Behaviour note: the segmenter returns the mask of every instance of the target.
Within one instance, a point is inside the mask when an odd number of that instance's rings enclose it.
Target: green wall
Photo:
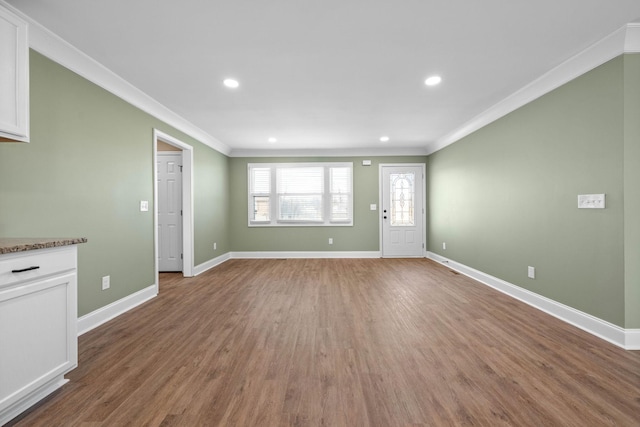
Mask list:
[[[231,222],[232,251],[379,251],[379,210],[370,211],[370,203],[379,204],[379,193],[378,188],[380,163],[426,163],[426,156],[372,157],[338,157],[322,158],[318,157],[280,158],[273,157],[265,158],[230,158],[230,168]],[[347,227],[248,227],[247,163],[302,162],[315,162],[353,162],[354,218],[354,226]],[[364,159],[371,160],[371,166],[361,166]],[[328,244],[328,237],[333,237],[333,245]]]
[[[229,227],[229,158],[206,146],[199,144],[194,150],[194,183],[193,187],[194,197],[194,265],[198,265],[231,251]],[[217,250],[213,250],[213,242],[217,243]]]
[[[194,146],[194,256],[196,266],[231,251],[379,251],[379,211],[369,211],[369,204],[378,202],[378,164],[383,163],[427,163],[427,217],[429,250],[626,328],[640,328],[640,193],[636,190],[640,172],[640,55],[622,55],[428,157],[423,156],[259,158],[229,158],[158,120],[37,53],[31,51],[31,144],[0,144],[0,235],[8,237],[87,237],[90,242],[79,246],[79,315],[83,315],[129,295],[154,283],[153,212],[139,212],[139,200],[153,200],[153,127]],[[354,227],[247,227],[247,162],[350,161],[354,163]],[[577,210],[577,194],[606,193],[607,210]],[[111,290],[100,291],[100,277],[111,274]],[[536,267],[536,280],[526,278],[528,265]],[[362,159],[372,159],[372,166],[362,166]]]
[[[429,214],[428,218],[429,250],[617,325],[629,328],[639,328],[638,218],[639,214],[637,184],[640,180],[638,135],[640,69],[637,56],[624,55],[606,63],[428,157]],[[577,194],[606,193],[606,209],[577,209]],[[536,267],[536,279],[527,279],[527,265]],[[633,197],[633,212],[625,208],[625,198]],[[634,234],[624,238],[630,227],[634,227]],[[444,241],[448,249],[441,249]]]
[[[0,235],[7,237],[87,237],[89,242],[78,246],[79,274],[79,312],[81,316],[155,283],[154,263],[153,212],[139,212],[139,200],[153,201],[153,127],[158,129],[194,147],[194,176],[195,260],[197,264],[229,251],[228,216],[228,158],[149,115],[32,50],[30,55],[31,115],[31,143],[0,144]],[[101,291],[101,276],[111,275],[111,289]],[[213,251],[213,241],[218,242],[218,251]]]
[[[625,282],[625,315],[627,328],[640,328],[640,54],[629,54],[624,56],[624,197],[625,210],[624,217]]]

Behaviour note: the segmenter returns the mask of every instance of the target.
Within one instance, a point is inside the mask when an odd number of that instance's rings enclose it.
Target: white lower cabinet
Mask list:
[[[45,249],[5,255],[0,255],[0,425],[4,424],[67,382],[64,375],[77,366],[77,246],[67,246],[61,248]]]

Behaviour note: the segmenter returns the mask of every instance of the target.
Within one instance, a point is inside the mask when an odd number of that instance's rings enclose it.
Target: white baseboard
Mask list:
[[[529,305],[627,350],[640,350],[640,329],[625,329],[618,326],[545,297],[432,252],[427,252],[427,257],[444,264],[448,267]],[[346,251],[342,252],[324,251],[267,251],[263,252],[229,252],[199,265],[193,268],[194,275],[198,275],[225,262],[230,259],[271,259],[294,258],[379,258],[382,254],[378,251]],[[153,285],[90,313],[78,319],[78,336],[83,334],[156,296],[158,292],[158,285]]]
[[[2,426],[28,409],[61,387],[70,380],[65,379],[63,375],[59,375],[35,390],[24,398],[19,400],[8,407],[0,411],[0,426]]]
[[[640,350],[640,329],[625,329],[625,344],[626,344],[624,348],[628,350]]]
[[[157,296],[158,292],[158,286],[154,284],[137,292],[96,310],[83,316],[78,319],[78,336],[79,336],[95,328],[145,302]]]
[[[202,273],[223,263],[231,258],[231,252],[229,252],[217,257],[198,265],[193,268],[193,275],[196,276]]]
[[[231,258],[238,259],[272,259],[295,258],[380,258],[381,254],[380,251],[289,251],[258,251],[254,252],[231,252]]]
[[[310,252],[286,252],[274,251],[270,252],[229,252],[198,265],[193,268],[194,277],[206,271],[219,265],[230,259],[247,259],[251,258],[260,259],[293,258],[379,258],[381,255],[379,251],[356,251],[334,252],[328,251]],[[78,336],[87,332],[153,298],[158,294],[158,285],[152,285],[144,289],[96,310],[83,316],[78,319]]]
[[[591,315],[525,289],[485,273],[429,251],[428,258],[439,262],[454,270],[459,272],[516,299],[594,335],[627,350],[640,350],[640,329],[625,329]]]

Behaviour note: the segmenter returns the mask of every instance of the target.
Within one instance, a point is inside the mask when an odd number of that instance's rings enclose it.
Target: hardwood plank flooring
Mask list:
[[[640,426],[640,352],[623,350],[427,259],[291,259],[283,260],[231,260],[196,278],[183,278],[178,274],[161,274],[160,296],[79,338],[79,367],[68,375],[70,383],[9,425],[20,426],[446,426],[458,425],[505,426]]]

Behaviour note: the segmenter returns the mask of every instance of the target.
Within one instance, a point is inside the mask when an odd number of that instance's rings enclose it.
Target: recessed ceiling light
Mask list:
[[[238,81],[234,79],[228,78],[223,81],[223,83],[226,87],[231,88],[235,88],[239,87],[239,83]]]
[[[391,139],[387,136],[383,136],[378,139],[382,142],[387,142]]]
[[[436,75],[432,76],[431,76],[425,80],[425,85],[429,86],[433,86],[437,85],[441,83],[442,79],[440,76]]]
[[[273,143],[277,142],[277,138],[273,137],[269,137],[268,140],[269,143]]]

